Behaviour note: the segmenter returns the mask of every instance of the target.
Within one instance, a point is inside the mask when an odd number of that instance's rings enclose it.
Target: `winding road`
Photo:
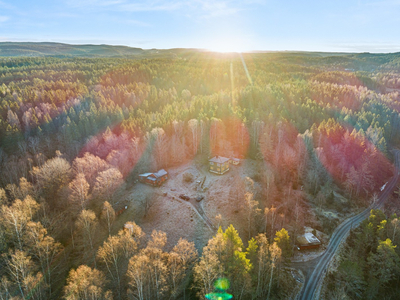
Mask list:
[[[400,154],[400,150],[393,150],[396,168],[395,170],[395,174],[386,185],[376,201],[369,206],[369,207],[359,214],[348,219],[339,225],[333,233],[325,252],[319,257],[309,261],[292,263],[292,267],[297,268],[302,270],[305,276],[305,280],[302,291],[298,295],[297,299],[304,300],[311,300],[313,299],[323,274],[326,270],[329,263],[335,254],[342,240],[352,228],[358,226],[363,220],[369,216],[371,209],[376,209],[381,208],[386,200],[396,187],[399,178],[400,168],[399,162]]]

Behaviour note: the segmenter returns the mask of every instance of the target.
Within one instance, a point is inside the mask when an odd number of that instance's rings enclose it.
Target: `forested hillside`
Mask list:
[[[21,56],[29,56],[33,57],[40,56],[72,56],[91,57],[114,56],[139,55],[144,53],[149,54],[157,51],[148,51],[138,48],[133,48],[125,46],[95,45],[72,45],[68,44],[44,42],[40,43],[26,42],[21,43],[9,42],[0,42],[0,56],[14,57]]]
[[[31,299],[204,299],[204,295],[213,291],[213,282],[220,277],[228,278],[232,286],[227,290],[237,299],[287,299],[296,293],[294,280],[284,268],[290,260],[295,239],[306,224],[330,235],[341,219],[371,203],[381,187],[394,174],[391,149],[400,146],[400,54],[258,53],[222,54],[193,50],[176,49],[156,56],[125,57],[0,57],[0,171],[0,299],[22,298]],[[249,221],[240,232],[231,225],[219,229],[203,248],[197,249],[191,240],[181,239],[172,249],[166,248],[167,235],[159,230],[145,236],[139,215],[125,216],[130,222],[123,228],[117,214],[126,191],[135,184],[138,174],[177,167],[190,161],[205,165],[213,155],[232,156],[256,161],[256,175],[236,184],[245,207],[238,213]],[[355,235],[359,237],[369,230],[371,254],[362,253],[364,261],[375,271],[382,251],[390,252],[394,261],[398,261],[398,252],[391,250],[399,240],[393,230],[379,231],[380,221],[393,222],[394,217],[379,216],[379,222],[374,219],[372,229],[366,222]],[[342,279],[353,257],[362,257],[358,252],[351,252],[338,270]],[[358,287],[350,286],[349,296],[365,295],[364,280]],[[399,272],[385,278],[385,283],[399,283]],[[332,218],[326,211],[334,211],[340,217]],[[359,248],[363,240],[353,242]],[[256,192],[248,184],[259,187]],[[363,266],[357,272],[367,271]]]
[[[397,246],[399,245],[399,227],[400,221],[396,214],[387,217],[381,210],[371,210],[369,218],[363,221],[359,227],[351,231],[343,248],[340,257],[337,262],[337,267],[329,273],[326,279],[327,287],[326,295],[327,299],[332,298],[349,297],[352,299],[376,299],[383,296],[393,300],[399,297],[399,273],[400,269],[399,250]]]

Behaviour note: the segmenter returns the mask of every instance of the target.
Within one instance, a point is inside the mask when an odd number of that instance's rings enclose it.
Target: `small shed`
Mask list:
[[[319,247],[321,244],[320,240],[316,237],[310,232],[306,232],[306,233],[297,237],[297,246],[301,249],[299,250],[312,249],[319,248]]]
[[[168,173],[163,169],[162,169],[155,173],[148,173],[140,174],[139,177],[139,181],[145,183],[149,184],[153,186],[159,186],[165,181],[168,179]]]
[[[240,163],[240,159],[233,157],[231,158],[230,159],[230,163],[234,165],[238,165]]]
[[[216,156],[210,159],[209,160],[209,171],[213,173],[219,174],[223,174],[228,171],[229,171],[229,163],[230,159],[225,157],[220,156]]]

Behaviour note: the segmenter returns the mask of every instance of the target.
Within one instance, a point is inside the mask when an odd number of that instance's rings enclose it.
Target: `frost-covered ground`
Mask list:
[[[128,210],[121,215],[118,221],[122,227],[124,222],[134,219],[142,228],[148,236],[154,230],[161,230],[167,233],[168,242],[166,249],[171,249],[178,241],[180,237],[195,242],[196,249],[201,250],[215,233],[210,229],[202,218],[189,203],[178,198],[181,193],[191,197],[191,204],[200,205],[206,215],[215,226],[221,225],[224,229],[232,223],[238,231],[244,241],[248,236],[246,218],[243,212],[244,199],[238,191],[240,181],[245,182],[245,177],[254,175],[256,162],[249,160],[244,160],[240,166],[230,166],[230,171],[222,175],[218,175],[210,173],[207,165],[199,167],[193,161],[175,168],[167,169],[170,178],[160,187],[154,187],[141,183],[136,183],[127,192],[129,206]],[[193,182],[183,181],[184,173],[189,173],[193,175]],[[151,204],[146,216],[145,209],[146,199]],[[198,203],[193,199],[199,196],[204,196],[203,200]],[[219,214],[223,217],[220,223],[215,217]],[[207,176],[202,189],[199,182],[203,180]],[[257,183],[254,183],[255,189],[257,188]]]

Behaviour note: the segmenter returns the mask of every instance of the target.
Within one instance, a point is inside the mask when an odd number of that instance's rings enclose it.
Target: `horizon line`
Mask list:
[[[344,50],[340,51],[330,50],[332,51],[320,50],[293,50],[286,49],[282,50],[262,50],[258,49],[239,51],[218,51],[206,48],[190,47],[182,47],[160,48],[144,48],[133,46],[127,44],[115,43],[116,44],[110,43],[93,43],[81,42],[74,43],[51,41],[34,41],[28,40],[24,41],[0,40],[0,44],[7,43],[24,44],[22,43],[41,44],[59,44],[73,46],[102,46],[121,47],[125,47],[134,49],[149,50],[159,50],[163,51],[179,49],[188,50],[195,50],[204,52],[208,52],[224,54],[243,53],[269,53],[288,52],[292,52],[296,53],[300,52],[307,53],[325,53],[348,54],[393,54],[400,53],[400,48],[398,51],[390,52],[355,51],[346,51]]]

